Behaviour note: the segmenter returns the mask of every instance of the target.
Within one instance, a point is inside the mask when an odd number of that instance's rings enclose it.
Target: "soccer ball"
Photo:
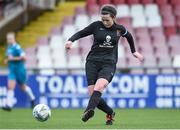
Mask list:
[[[33,114],[34,118],[41,122],[43,122],[47,120],[48,120],[48,119],[51,115],[51,111],[49,107],[47,105],[43,104],[39,104],[35,106],[33,110]]]

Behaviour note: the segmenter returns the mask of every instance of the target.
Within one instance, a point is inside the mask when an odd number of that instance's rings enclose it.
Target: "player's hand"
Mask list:
[[[144,59],[143,55],[138,52],[134,52],[133,55],[135,57],[139,59],[139,61],[143,61]]]
[[[65,46],[66,50],[70,50],[72,46],[72,41],[67,41]]]
[[[8,56],[8,61],[10,61],[14,60],[14,57],[12,56]]]

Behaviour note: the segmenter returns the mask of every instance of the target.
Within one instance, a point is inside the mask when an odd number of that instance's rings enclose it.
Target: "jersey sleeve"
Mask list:
[[[92,23],[88,26],[74,34],[74,35],[67,40],[71,41],[74,42],[74,41],[79,39],[83,37],[85,37],[89,35],[93,34],[95,27],[96,29],[97,23],[98,22],[94,22]]]
[[[117,29],[120,30],[120,33],[122,37],[126,37],[126,36],[128,32],[128,30],[122,25],[117,25]]]
[[[117,25],[117,29],[120,30],[121,36],[126,38],[128,42],[132,53],[134,53],[136,51],[135,47],[134,40],[130,32],[122,25]]]

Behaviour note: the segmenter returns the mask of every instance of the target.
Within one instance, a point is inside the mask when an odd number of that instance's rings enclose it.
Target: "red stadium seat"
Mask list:
[[[90,15],[90,16],[95,14],[99,14],[100,9],[99,5],[95,4],[94,4],[92,5],[91,5],[87,7],[88,15]]]
[[[177,33],[177,29],[176,26],[168,26],[166,27],[165,28],[165,34],[168,38],[169,37],[176,34]]]
[[[98,0],[98,4],[101,6],[105,4],[110,4],[112,2],[109,0]]]
[[[127,3],[130,5],[135,4],[139,4],[140,2],[140,0],[127,0]]]
[[[116,5],[120,4],[124,4],[126,0],[112,0],[112,4]]]
[[[87,2],[86,2],[88,6],[90,5],[97,4],[97,0],[87,0]]]
[[[174,12],[175,16],[176,16],[180,17],[180,5],[176,5],[174,8]]]
[[[159,10],[160,8],[160,14],[163,16],[168,16],[173,15],[172,6],[168,4],[169,5],[164,5],[160,6]]]
[[[180,0],[170,0],[170,3],[175,6],[176,5],[180,5]]]
[[[155,0],[155,3],[159,5],[159,6],[166,5],[168,4],[168,0]]]
[[[155,1],[153,0],[141,0],[140,2],[145,5],[147,4],[151,4]]]

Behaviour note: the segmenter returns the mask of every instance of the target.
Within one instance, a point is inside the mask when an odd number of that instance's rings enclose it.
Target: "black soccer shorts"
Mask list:
[[[116,64],[114,63],[115,64],[111,63],[107,63],[103,62],[93,61],[88,60],[86,63],[85,70],[86,68],[86,75],[88,86],[91,85],[95,85],[96,81],[100,78],[104,78],[104,79],[108,80],[109,84],[111,82],[116,70]]]

